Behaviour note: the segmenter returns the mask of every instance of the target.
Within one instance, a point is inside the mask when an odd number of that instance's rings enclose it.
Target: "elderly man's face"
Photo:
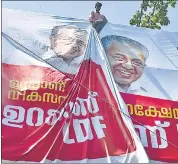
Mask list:
[[[113,42],[108,48],[107,50],[107,54],[109,62],[110,63],[113,75],[116,82],[123,85],[129,85],[140,78],[142,76],[144,68],[145,63],[144,56],[142,51],[131,46],[127,44],[125,44]]]
[[[64,33],[60,34],[58,30],[58,34],[54,37],[50,37],[51,45],[52,50],[54,51],[56,55],[66,59],[72,59],[79,56],[84,55],[84,53],[86,45],[86,37],[88,36],[83,36],[83,39],[82,37],[78,38],[74,35],[74,30],[72,29],[68,29],[70,30],[66,30]]]

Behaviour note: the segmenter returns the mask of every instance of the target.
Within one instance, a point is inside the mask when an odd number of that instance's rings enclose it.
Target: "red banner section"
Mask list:
[[[118,106],[109,88],[102,70],[100,66],[91,61],[84,61],[77,76],[67,76],[60,72],[51,69],[38,66],[29,66],[2,64],[3,73],[2,76],[2,155],[3,160],[22,161],[34,161],[39,162],[45,159],[53,160],[58,159],[65,161],[75,160],[103,158],[103,157],[123,155],[135,151],[136,149],[135,143],[129,131],[125,125],[119,112],[103,100],[104,99],[115,106]],[[103,99],[98,96],[99,94]]]
[[[177,141],[178,135],[178,102],[147,97],[140,96],[123,93],[121,93],[121,95],[126,103],[131,116],[134,120],[133,121],[135,128],[142,142],[142,143],[146,150],[150,159],[159,161],[172,162],[177,162],[178,160],[178,139]],[[147,128],[145,128],[138,123],[139,122]],[[151,130],[152,132],[148,131]],[[170,142],[165,142],[168,141]]]

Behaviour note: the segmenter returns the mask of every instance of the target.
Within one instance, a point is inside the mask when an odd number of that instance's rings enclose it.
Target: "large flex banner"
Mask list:
[[[178,48],[178,33],[174,33],[156,30],[151,30],[143,28],[138,28],[119,25],[108,24],[103,29],[100,35],[101,41],[107,57],[117,88],[125,102],[128,108],[128,110],[133,121],[135,129],[140,138],[143,145],[150,159],[155,161],[170,162],[178,162],[178,143],[177,139],[178,135]]]
[[[78,20],[12,10],[4,9],[3,14],[2,48],[2,85],[2,156],[3,162],[48,162],[62,163],[66,162],[77,163],[103,163],[124,162],[128,163],[133,162],[149,162],[149,159],[135,130],[129,115],[126,105],[117,90],[103,49],[98,35],[88,22]]]
[[[99,35],[95,31],[87,21],[83,20],[46,15],[8,9],[3,9],[2,16],[2,110],[2,156],[3,162],[48,162],[63,163],[67,162],[76,163],[115,163],[119,162],[123,163],[174,162],[178,162],[178,144],[177,140],[178,132],[178,89],[177,85],[178,77],[178,68],[177,33],[168,32],[131,27],[107,23]]]

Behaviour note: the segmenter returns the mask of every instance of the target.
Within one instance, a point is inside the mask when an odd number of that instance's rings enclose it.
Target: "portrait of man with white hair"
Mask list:
[[[76,27],[78,26],[70,25],[61,25],[59,26],[55,26],[52,30],[49,38],[50,42],[50,47],[49,47],[47,52],[42,55],[42,58],[47,61],[61,71],[74,74],[77,70],[84,57],[85,50],[87,45],[88,38],[88,34],[86,30]]]
[[[108,35],[110,36],[106,36],[101,39],[103,47],[104,47],[113,75],[114,79],[117,84],[117,85],[119,92],[123,92],[142,95],[145,91],[146,93],[148,91],[138,83],[136,82],[139,78],[140,79],[143,74],[145,66],[146,59],[148,58],[149,54],[149,53],[146,47],[140,43],[136,41],[126,37],[113,35]]]

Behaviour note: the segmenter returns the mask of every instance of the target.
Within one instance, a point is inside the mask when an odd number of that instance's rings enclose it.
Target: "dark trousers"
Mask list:
[[[94,27],[99,34],[100,32],[103,28],[105,26],[106,22],[95,22],[97,23],[92,23],[93,29]]]

